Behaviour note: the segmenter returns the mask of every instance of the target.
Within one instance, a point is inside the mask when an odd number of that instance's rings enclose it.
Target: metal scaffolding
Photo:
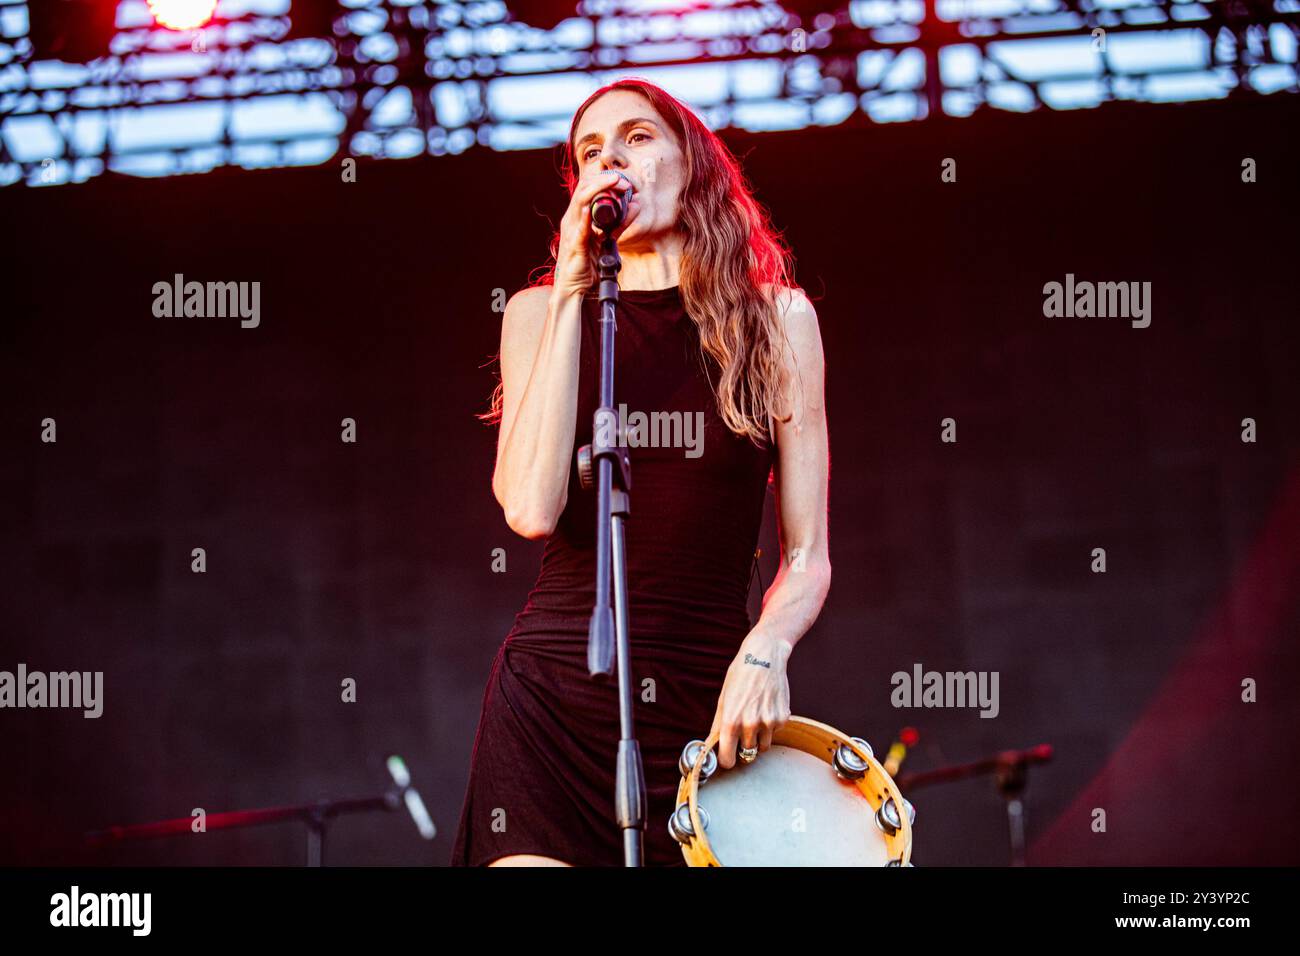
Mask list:
[[[152,23],[142,0],[124,0],[106,56],[83,65],[39,60],[26,33],[26,2],[0,0],[0,183],[52,184],[89,179],[108,170],[156,176],[220,167],[314,164],[345,155],[390,158],[462,152],[471,148],[532,148],[563,141],[574,106],[597,84],[621,75],[641,75],[687,98],[712,127],[787,128],[840,123],[856,113],[875,123],[970,115],[984,109],[1081,108],[1122,99],[1160,101],[1296,92],[1300,0],[861,0],[846,4],[749,0],[674,3],[669,0],[585,0],[573,17],[545,30],[512,19],[508,3],[351,0],[332,5],[335,36],[329,38],[291,35],[288,0],[226,0],[203,30],[171,32]]]

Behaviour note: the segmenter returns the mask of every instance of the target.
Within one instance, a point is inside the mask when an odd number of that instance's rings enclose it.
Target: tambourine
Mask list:
[[[866,741],[807,718],[793,716],[774,734],[771,747],[749,763],[738,760],[733,769],[719,772],[715,748],[719,734],[687,743],[679,761],[682,777],[669,827],[690,866],[909,866],[915,810],[903,796]]]

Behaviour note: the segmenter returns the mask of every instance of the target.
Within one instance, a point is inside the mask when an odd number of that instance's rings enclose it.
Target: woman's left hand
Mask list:
[[[727,673],[710,733],[719,732],[718,755],[720,768],[729,769],[736,764],[738,747],[757,748],[760,753],[771,746],[773,733],[785,724],[791,715],[787,665],[793,646],[789,641],[751,631],[742,643]]]

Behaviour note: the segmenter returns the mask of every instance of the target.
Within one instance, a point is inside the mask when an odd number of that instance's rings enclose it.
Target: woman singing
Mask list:
[[[529,539],[546,538],[539,578],[495,658],[485,693],[452,861],[454,865],[622,865],[623,847],[614,812],[615,760],[619,731],[616,682],[591,682],[586,661],[588,626],[594,601],[595,493],[583,490],[573,465],[578,447],[591,442],[599,372],[598,230],[590,221],[590,204],[601,191],[633,189],[625,221],[614,233],[622,260],[615,363],[615,402],[631,414],[675,413],[704,425],[693,449],[630,440],[631,510],[625,526],[635,727],[644,763],[648,799],[644,858],[647,865],[683,865],[682,853],[666,828],[680,782],[677,761],[686,742],[718,730],[720,768],[758,757],[791,714],[787,670],[791,652],[822,608],[830,583],[827,522],[829,457],[823,393],[823,352],[815,310],[790,279],[791,259],[726,147],[692,112],[654,84],[624,79],[598,90],[576,111],[567,144],[564,178],[571,198],[551,247],[555,265],[542,283],[514,294],[505,309],[500,348],[501,379],[486,419],[500,423],[493,490],[511,529]],[[776,490],[782,562],[754,625],[746,609],[749,580],[769,481]]]

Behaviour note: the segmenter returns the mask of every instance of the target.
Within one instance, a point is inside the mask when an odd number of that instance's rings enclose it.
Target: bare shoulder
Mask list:
[[[553,287],[549,285],[539,285],[521,289],[512,295],[505,306],[505,320],[522,320],[526,322],[534,321],[540,316],[545,315]]]
[[[522,289],[513,294],[507,302],[502,320],[501,347],[503,355],[518,350],[530,359],[535,353],[544,328],[552,288],[549,284]]]
[[[786,336],[796,353],[820,352],[820,332],[816,310],[812,303],[801,289],[786,287],[771,282],[764,286],[764,291],[773,298],[777,306],[777,312]]]

